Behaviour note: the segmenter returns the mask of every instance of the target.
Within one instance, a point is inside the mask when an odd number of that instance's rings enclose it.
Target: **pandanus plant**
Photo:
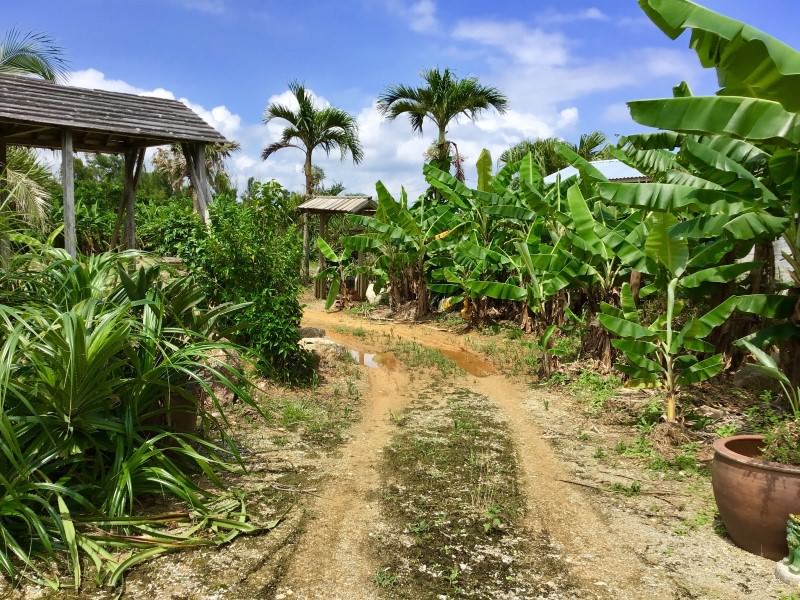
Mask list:
[[[209,311],[191,278],[170,278],[159,265],[132,270],[133,263],[147,260],[143,255],[111,253],[74,259],[61,250],[46,249],[12,258],[11,267],[0,272],[0,532],[0,569],[9,577],[21,576],[53,587],[81,585],[86,557],[93,562],[97,581],[116,585],[129,567],[158,554],[201,545],[223,543],[238,533],[259,530],[247,520],[243,498],[219,493],[197,483],[196,474],[202,474],[220,490],[228,487],[219,476],[241,464],[228,432],[218,390],[228,390],[253,407],[242,373],[223,357],[239,348],[213,338],[216,319],[238,308],[227,304]],[[205,431],[215,433],[221,443],[195,432],[176,433],[169,420],[174,403],[183,404],[192,400]],[[167,516],[143,513],[143,503],[161,499],[179,501],[179,508]],[[56,555],[70,568],[70,581],[66,583],[52,566]],[[199,402],[199,394],[212,405]]]

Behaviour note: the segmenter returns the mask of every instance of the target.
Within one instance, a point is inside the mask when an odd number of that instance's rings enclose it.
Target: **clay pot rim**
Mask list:
[[[772,471],[800,476],[800,467],[777,462],[769,461],[753,457],[748,457],[733,451],[726,445],[733,441],[763,441],[764,435],[748,434],[750,435],[739,435],[721,438],[714,441],[713,446],[716,455],[720,456],[733,462],[758,468]]]

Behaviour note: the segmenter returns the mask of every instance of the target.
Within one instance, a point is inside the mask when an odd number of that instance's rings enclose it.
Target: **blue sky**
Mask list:
[[[262,163],[258,156],[261,147],[276,138],[281,126],[259,124],[265,105],[285,92],[288,80],[302,79],[321,102],[334,104],[358,116],[367,158],[361,166],[320,155],[314,159],[333,179],[342,181],[350,192],[371,192],[380,178],[393,190],[404,184],[413,193],[424,188],[420,170],[422,154],[434,135],[431,129],[422,137],[413,135],[405,120],[387,124],[374,110],[374,98],[388,83],[417,83],[419,71],[429,66],[451,67],[460,75],[474,75],[508,93],[511,110],[505,115],[485,114],[477,124],[462,122],[451,127],[450,134],[472,165],[482,147],[488,147],[496,157],[503,148],[525,137],[554,135],[574,141],[585,130],[600,129],[612,137],[637,130],[626,116],[625,100],[669,95],[673,84],[687,78],[696,94],[715,91],[714,73],[700,69],[685,37],[672,42],[645,18],[634,0],[555,1],[545,0],[482,0],[316,0],[286,2],[245,0],[72,0],[64,2],[30,0],[3,6],[6,26],[50,33],[66,50],[71,69],[70,84],[176,97],[184,100],[231,139],[240,140],[244,150],[229,165],[241,184],[250,175],[263,179],[274,177],[293,190],[301,188],[300,153],[289,149]],[[796,0],[706,0],[706,6],[746,21],[800,48],[800,3]]]

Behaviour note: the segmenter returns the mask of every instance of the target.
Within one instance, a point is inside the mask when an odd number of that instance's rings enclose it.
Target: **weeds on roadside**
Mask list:
[[[392,587],[397,583],[397,576],[390,571],[389,568],[377,569],[374,577],[374,581],[377,587],[384,589]]]
[[[612,484],[610,489],[614,492],[619,493],[627,497],[638,496],[641,492],[641,483],[638,481],[633,481],[630,485],[626,485],[618,482]]]
[[[439,350],[427,347],[412,341],[389,337],[387,350],[393,354],[403,363],[408,367],[412,369],[427,368],[436,369],[443,375],[455,375],[461,371],[459,367]]]
[[[614,375],[610,375],[604,376],[588,370],[583,370],[577,379],[571,382],[569,386],[570,391],[589,406],[590,411],[597,412],[601,410],[606,402],[615,395],[622,383],[618,377]]]

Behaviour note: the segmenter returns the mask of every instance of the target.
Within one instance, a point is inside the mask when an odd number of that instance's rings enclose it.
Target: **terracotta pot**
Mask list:
[[[719,439],[714,442],[715,453],[712,465],[712,482],[714,494],[721,518],[732,540],[740,547],[752,553],[774,560],[779,560],[787,555],[786,534],[786,522],[790,513],[800,513],[800,468],[759,459],[763,445],[763,435],[742,435]]]

